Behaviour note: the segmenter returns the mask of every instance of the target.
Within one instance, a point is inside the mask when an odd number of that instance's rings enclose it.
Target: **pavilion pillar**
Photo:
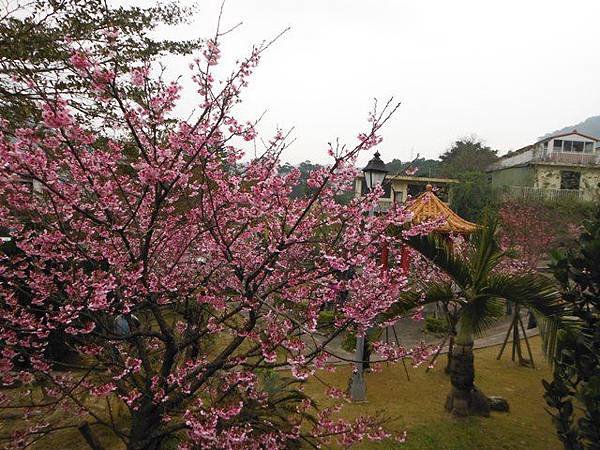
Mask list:
[[[401,271],[403,275],[408,276],[410,264],[410,249],[409,249],[408,245],[403,243],[402,245],[401,243],[401,254],[400,265]]]

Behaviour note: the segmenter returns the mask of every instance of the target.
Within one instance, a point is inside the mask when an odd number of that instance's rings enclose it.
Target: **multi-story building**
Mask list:
[[[436,192],[439,198],[447,203],[451,194],[450,189],[450,185],[458,183],[458,180],[445,178],[423,177],[395,174],[397,175],[392,175],[388,174],[383,184],[384,193],[379,200],[380,207],[384,210],[391,206],[394,203],[403,203],[409,198],[414,198],[426,190],[426,185],[432,185]],[[365,194],[367,190],[364,176],[360,176],[355,179],[355,195],[358,196]]]
[[[491,178],[492,187],[500,188],[510,194],[548,198],[568,197],[589,200],[597,198],[600,190],[600,143],[598,138],[586,135],[574,130],[572,132],[548,137],[518,150],[509,153],[490,166],[487,170]]]

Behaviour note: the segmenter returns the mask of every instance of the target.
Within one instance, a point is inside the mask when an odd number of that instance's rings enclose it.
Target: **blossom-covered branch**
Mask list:
[[[107,47],[73,48],[69,63],[96,103],[111,113],[88,120],[65,98],[44,96],[39,106],[44,121],[15,131],[4,120],[0,145],[0,225],[11,239],[1,261],[0,375],[4,384],[23,383],[22,398],[3,397],[2,407],[27,410],[30,426],[15,433],[13,445],[26,446],[41,435],[80,423],[83,419],[111,430],[131,448],[157,448],[163,440],[175,436],[182,441],[181,448],[276,448],[304,438],[314,442],[337,435],[345,445],[357,439],[386,437],[373,418],[346,425],[323,411],[312,432],[307,433],[306,414],[315,406],[290,384],[281,388],[292,393],[285,415],[272,412],[283,406],[264,387],[259,374],[284,364],[301,381],[327,362],[326,343],[347,326],[363,333],[396,301],[407,280],[399,267],[382,279],[377,254],[384,243],[396,257],[400,251],[385,230],[405,224],[410,217],[402,208],[392,208],[386,215],[371,217],[366,213],[376,204],[380,189],[344,205],[336,202],[336,195],[351,188],[357,155],[382,141],[379,132],[398,106],[391,101],[370,114],[369,127],[351,147],[330,148],[331,165],[313,172],[308,181],[313,193],[308,199],[289,196],[300,175],[296,169],[285,175],[277,173],[286,135],[278,130],[259,157],[248,159],[243,149],[258,138],[254,123],[234,118],[233,109],[268,43],[255,48],[221,84],[212,70],[219,64],[220,48],[218,36],[205,42],[202,55],[191,67],[200,102],[198,114],[186,121],[173,113],[182,89],[177,82],[166,83],[151,64],[135,67],[125,76],[100,57]],[[335,303],[338,329],[318,342],[316,327],[319,311]],[[129,426],[117,425],[110,405],[114,402],[126,404]],[[77,413],[81,419],[70,415],[39,425],[57,405]],[[51,346],[56,341],[77,361],[66,362]],[[385,347],[386,359],[402,358],[407,352]],[[100,414],[91,399],[103,399],[110,407]],[[115,46],[117,36],[104,45]]]

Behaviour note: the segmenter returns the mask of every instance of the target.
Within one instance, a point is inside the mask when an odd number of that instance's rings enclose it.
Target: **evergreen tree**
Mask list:
[[[440,161],[432,159],[427,159],[418,157],[412,161],[403,162],[400,160],[395,158],[390,162],[386,164],[386,168],[389,170],[390,174],[407,174],[415,170],[417,171],[413,174],[418,177],[433,177],[438,176]]]
[[[35,103],[60,96],[67,99],[78,109],[88,111],[93,105],[82,78],[73,70],[72,49],[88,50],[92,48],[105,47],[109,40],[118,51],[104,51],[102,62],[108,64],[116,74],[125,73],[161,54],[188,54],[199,47],[199,40],[179,41],[159,40],[150,36],[151,32],[161,25],[175,25],[185,22],[191,15],[192,9],[180,7],[175,1],[148,7],[124,6],[111,6],[104,0],[34,0],[27,3],[16,2],[14,8],[6,7],[0,22],[0,115],[16,128],[39,120],[39,110]]]
[[[553,266],[554,275],[561,284],[563,297],[572,309],[573,315],[581,321],[580,328],[563,330],[558,356],[555,362],[552,382],[544,381],[546,402],[552,410],[553,420],[560,438],[566,449],[600,449],[600,209],[598,209],[595,218],[586,222],[578,243],[578,249],[565,255],[556,254]]]
[[[472,171],[481,172],[485,171],[487,167],[498,159],[497,150],[494,150],[475,137],[466,137],[458,140],[444,153],[440,157],[441,162],[440,169],[441,174],[445,176],[455,177],[460,173]]]
[[[480,221],[483,217],[484,212],[489,208],[493,206],[495,199],[491,185],[487,179],[487,173],[471,171],[460,173],[457,177],[461,183],[452,186],[451,206],[454,211],[462,217],[471,221]]]

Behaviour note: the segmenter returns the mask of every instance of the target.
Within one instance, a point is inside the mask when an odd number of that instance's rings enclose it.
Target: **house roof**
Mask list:
[[[509,152],[506,154],[499,157],[499,159],[503,159],[509,157],[515,156],[515,155],[523,153],[533,148],[534,144],[532,145],[528,145],[522,148]]]
[[[537,141],[534,145],[540,143],[548,141],[553,139],[562,137],[574,134],[596,141],[599,141],[600,139],[597,137],[585,134],[579,132],[575,129],[574,129],[570,132],[566,132],[555,135],[552,135]]]
[[[412,175],[394,174],[387,174],[385,178],[386,181],[413,181],[422,184],[422,183],[439,184],[454,184],[459,183],[459,179],[449,178],[427,177],[414,176]],[[365,174],[361,174],[357,175],[355,179],[363,179]]]
[[[538,162],[532,161],[527,161],[525,162],[508,166],[504,167],[500,166],[498,166],[494,163],[487,167],[485,170],[487,173],[510,169],[526,167],[536,163]]]
[[[452,210],[433,193],[432,186],[428,184],[425,191],[413,200],[411,204],[406,209],[413,213],[412,224],[418,224],[437,220],[442,217],[446,219],[446,222],[434,230],[434,232],[443,233],[448,233],[469,234],[473,233],[478,229],[477,225],[462,218]]]
[[[452,184],[459,183],[458,179],[449,178],[429,177],[422,177],[410,175],[394,174],[390,174],[386,176],[386,180],[392,180],[413,181],[423,183],[445,183]]]
[[[600,138],[578,132],[575,128],[573,131],[550,136],[543,139],[539,140],[535,143],[507,153],[498,158],[503,159],[511,157],[525,152],[532,149],[536,145],[540,143],[546,142],[553,139],[568,136],[574,134],[578,135],[582,137],[596,141],[596,148],[600,148]]]

